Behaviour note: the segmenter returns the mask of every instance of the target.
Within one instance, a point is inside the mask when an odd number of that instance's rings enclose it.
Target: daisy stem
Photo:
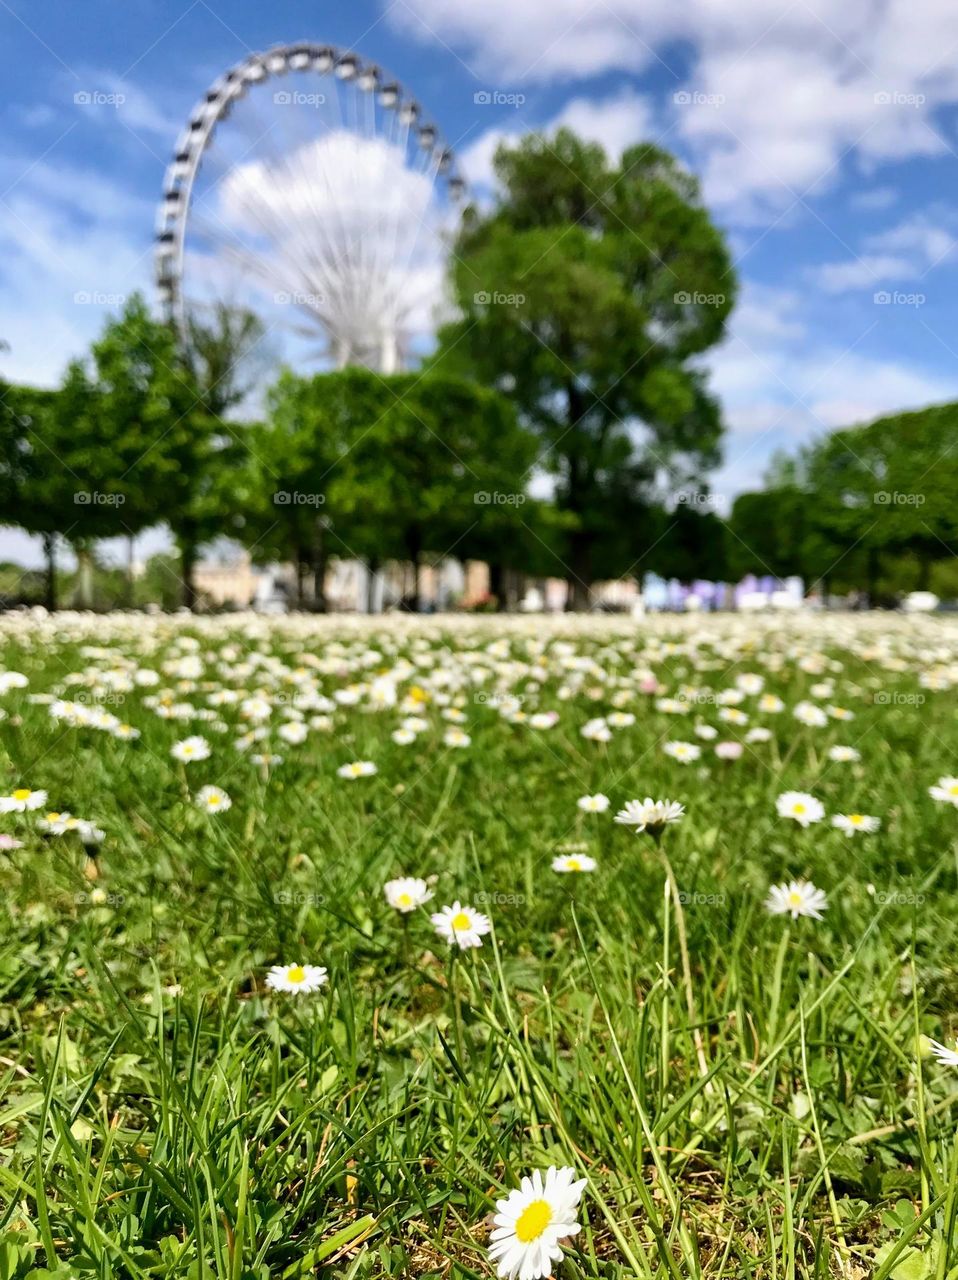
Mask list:
[[[457,1055],[460,1065],[464,1066],[464,1043],[460,994],[457,976],[457,961],[458,957],[454,949],[450,955],[450,961],[448,982],[452,1000],[454,1031]]]
[[[666,873],[669,893],[674,907],[676,927],[679,945],[688,1016],[700,1072],[703,1077],[708,1076],[709,1070],[703,1039],[697,1020],[684,914],[678,887],[669,858],[660,847],[659,851]],[[706,1091],[711,1091],[711,1087],[707,1084]]]

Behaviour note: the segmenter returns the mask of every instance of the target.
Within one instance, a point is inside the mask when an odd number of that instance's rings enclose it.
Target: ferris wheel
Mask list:
[[[280,46],[245,59],[216,80],[193,111],[167,172],[157,225],[156,282],[166,314],[183,329],[191,312],[220,301],[259,312],[269,327],[283,326],[319,344],[319,355],[334,365],[362,364],[388,373],[400,368],[420,333],[428,333],[440,294],[445,251],[466,191],[451,149],[404,86],[352,52],[306,43]]]

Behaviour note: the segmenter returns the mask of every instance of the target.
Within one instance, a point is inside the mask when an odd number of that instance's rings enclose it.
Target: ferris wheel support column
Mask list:
[[[395,332],[389,331],[383,335],[380,351],[380,372],[389,375],[399,371],[399,354],[397,338]]]

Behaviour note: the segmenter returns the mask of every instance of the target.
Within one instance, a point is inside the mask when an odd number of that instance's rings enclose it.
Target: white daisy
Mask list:
[[[575,1171],[570,1167],[557,1168],[551,1165],[544,1175],[538,1169],[521,1180],[520,1188],[512,1191],[507,1198],[497,1201],[489,1249],[490,1260],[495,1263],[500,1280],[539,1280],[550,1275],[562,1256],[561,1241],[578,1233],[580,1228],[576,1213],[587,1179],[575,1180]]]
[[[944,776],[938,780],[937,784],[929,788],[929,795],[937,801],[958,806],[958,777]]]
[[[481,937],[491,931],[491,924],[487,916],[476,911],[472,907],[461,905],[458,900],[450,906],[443,907],[440,911],[432,914],[431,920],[440,936],[450,944],[457,944],[462,950],[482,946]]]
[[[950,1049],[945,1045],[933,1040],[929,1040],[931,1051],[938,1060],[940,1062],[945,1065],[958,1067],[958,1041],[956,1041],[955,1048]]]
[[[733,760],[738,759],[742,756],[744,748],[742,744],[736,741],[723,741],[716,744],[715,749],[716,756],[720,759],[727,760]]]
[[[447,730],[443,735],[443,742],[447,747],[462,748],[470,746],[472,740],[469,734],[458,728],[453,727]]]
[[[411,912],[424,904],[433,897],[433,893],[429,889],[424,879],[411,877],[402,877],[389,881],[384,886],[384,892],[389,905],[403,914]]]
[[[317,990],[327,982],[327,972],[326,968],[308,964],[297,964],[274,966],[270,968],[266,978],[266,985],[270,990],[294,993],[309,993]]]
[[[829,722],[825,711],[812,702],[806,701],[800,701],[793,709],[794,716],[803,724],[810,727],[823,727]]]
[[[208,743],[202,736],[194,735],[176,743],[171,749],[171,754],[173,758],[184,763],[199,761],[210,757],[210,748]]]
[[[843,763],[855,762],[861,759],[860,754],[856,749],[849,746],[841,745],[835,745],[828,749],[828,757],[832,762]]]
[[[209,812],[224,812],[231,807],[231,799],[225,791],[215,785],[205,785],[195,794],[195,802],[200,808]]]
[[[597,862],[589,856],[581,854],[572,854],[570,855],[556,857],[551,864],[553,871],[560,873],[590,872],[596,870]]]
[[[790,914],[793,919],[803,916],[821,919],[821,912],[828,908],[826,894],[808,881],[792,881],[787,884],[772,886],[764,905],[771,914]]]
[[[694,744],[680,741],[671,741],[666,743],[663,749],[665,753],[680,762],[686,764],[696,761],[701,756],[701,748]]]
[[[772,734],[768,728],[762,727],[754,727],[747,732],[744,740],[748,743],[756,743],[767,742],[771,740]]]
[[[363,777],[371,776],[377,773],[377,767],[374,763],[367,761],[358,761],[340,766],[337,770],[338,777],[354,780]]]
[[[876,817],[855,813],[850,814],[840,814],[832,816],[831,825],[849,836],[859,833],[872,833],[878,830],[881,824],[880,819]]]
[[[580,730],[580,735],[590,740],[604,742],[611,740],[612,734],[610,729],[605,719],[601,718],[594,718],[586,722]]]
[[[34,791],[28,788],[17,788],[9,796],[0,797],[0,812],[23,812],[40,808],[47,802],[47,793],[44,789]]]
[[[278,736],[291,745],[298,745],[304,742],[308,735],[308,727],[300,721],[286,721],[277,730]]]
[[[635,826],[637,834],[647,830],[653,833],[663,830],[667,825],[679,821],[684,815],[684,805],[667,800],[656,801],[647,796],[644,801],[630,800],[615,816],[615,822],[624,825]]]
[[[584,812],[595,813],[604,813],[609,807],[610,802],[608,797],[600,792],[593,795],[584,795],[577,800],[577,807]]]
[[[393,742],[400,746],[410,745],[416,741],[418,735],[411,730],[405,729],[398,729],[392,732],[391,737]]]
[[[803,827],[807,827],[811,824],[820,821],[824,815],[824,807],[818,799],[806,793],[788,791],[779,796],[776,801],[776,809],[779,816],[793,819]]]

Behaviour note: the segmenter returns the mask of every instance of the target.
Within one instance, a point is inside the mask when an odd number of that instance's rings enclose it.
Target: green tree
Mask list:
[[[571,608],[586,607],[593,578],[607,569],[600,559],[604,519],[624,460],[666,473],[674,489],[717,461],[721,417],[694,358],[721,339],[736,290],[728,249],[700,201],[696,182],[670,155],[651,145],[633,146],[614,167],[600,149],[561,129],[551,140],[536,135],[498,149],[495,165],[502,193],[494,210],[466,218],[451,259],[452,287],[462,316],[442,330],[438,366],[470,372],[486,385],[504,385],[542,444],[541,464],[554,474],[556,502],[569,519],[563,558]],[[641,510],[653,501],[651,486],[632,490],[633,503],[619,518],[641,524]]]
[[[284,372],[270,395],[267,420],[250,438],[251,491],[259,493],[250,504],[249,537],[262,545],[281,546],[298,567],[308,563],[313,572],[315,603],[323,608],[322,586],[329,555],[363,559],[374,572],[390,558],[413,564],[413,608],[419,605],[421,568],[427,555],[496,553],[505,558],[507,541],[521,528],[525,478],[535,453],[535,440],[517,425],[513,410],[502,397],[461,378],[432,372],[384,377],[359,367],[305,379]]]
[[[181,348],[184,361],[192,375],[203,405],[208,413],[221,419],[249,395],[272,360],[272,354],[266,344],[266,329],[259,317],[251,311],[217,302],[206,312],[192,311],[188,314]]]
[[[50,413],[57,395],[56,391],[0,384],[0,523],[19,526],[42,537],[46,566],[45,585],[45,604],[50,609],[56,609],[58,601],[56,557],[57,534],[63,527],[63,508],[47,481],[45,449],[42,443],[44,420]]]

